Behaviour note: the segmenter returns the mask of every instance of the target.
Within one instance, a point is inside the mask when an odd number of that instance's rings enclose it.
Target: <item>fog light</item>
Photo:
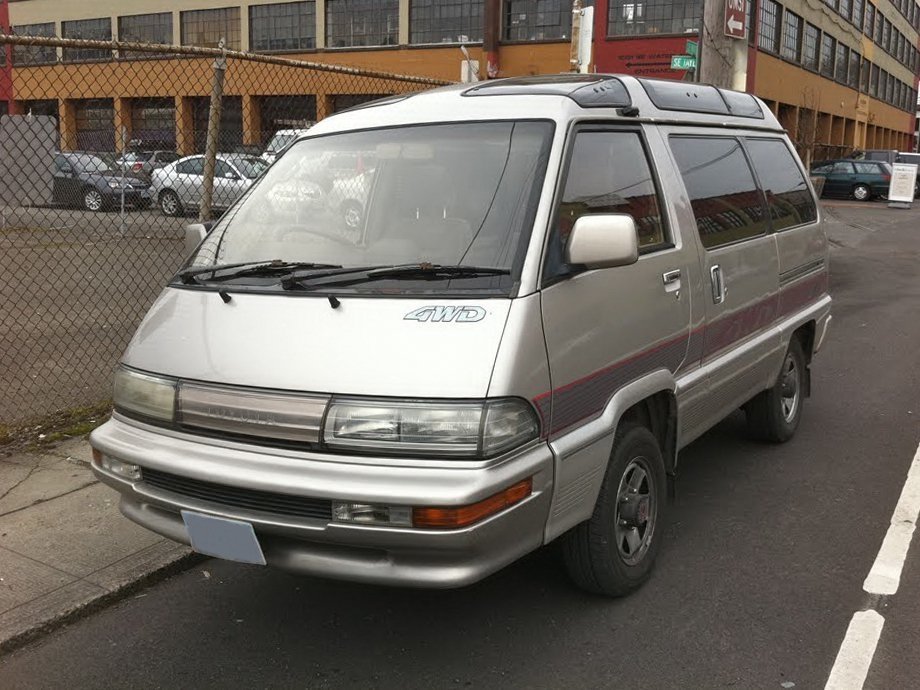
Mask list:
[[[101,467],[105,470],[119,477],[132,481],[138,481],[142,478],[141,469],[138,465],[124,462],[116,458],[103,454],[101,460]]]
[[[333,519],[337,522],[372,525],[411,526],[411,508],[407,506],[393,506],[373,504],[333,502]]]

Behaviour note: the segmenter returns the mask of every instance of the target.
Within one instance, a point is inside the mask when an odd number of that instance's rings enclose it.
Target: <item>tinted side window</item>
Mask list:
[[[812,172],[816,174],[823,174],[825,175],[831,173],[833,169],[833,164],[823,164],[812,168]]]
[[[563,245],[576,221],[581,215],[596,214],[630,214],[635,220],[640,248],[654,247],[666,241],[655,187],[645,151],[638,132],[585,132],[577,134],[558,218],[557,234]]]
[[[670,143],[691,202],[702,243],[707,249],[765,234],[768,226],[761,193],[758,189],[739,141],[733,138],[676,136],[671,138]]]
[[[180,174],[199,175],[203,175],[203,158],[194,158],[177,163],[176,172]]]
[[[811,193],[795,159],[784,142],[780,140],[747,139],[746,142],[750,156],[766,198],[774,231],[815,221],[817,217],[817,212]]]

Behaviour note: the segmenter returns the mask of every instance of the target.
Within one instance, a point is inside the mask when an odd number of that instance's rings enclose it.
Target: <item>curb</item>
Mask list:
[[[83,600],[76,599],[72,602],[64,605],[47,618],[32,622],[22,629],[4,638],[0,638],[0,653],[7,653],[20,648],[41,637],[81,618],[118,602],[130,595],[188,569],[208,558],[176,543],[176,553],[152,569],[133,579],[128,580],[103,594]]]

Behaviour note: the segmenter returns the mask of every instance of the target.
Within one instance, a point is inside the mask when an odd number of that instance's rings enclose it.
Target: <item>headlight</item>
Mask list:
[[[538,436],[539,426],[533,409],[524,400],[512,399],[478,402],[343,400],[331,402],[326,416],[323,435],[326,446],[336,448],[420,455],[470,457],[489,457],[521,445]]]
[[[121,182],[117,180],[109,180],[108,182],[108,186],[112,189],[120,189],[122,186]]]
[[[177,381],[141,373],[121,366],[115,372],[114,397],[114,405],[116,410],[161,421],[172,422],[174,414]]]

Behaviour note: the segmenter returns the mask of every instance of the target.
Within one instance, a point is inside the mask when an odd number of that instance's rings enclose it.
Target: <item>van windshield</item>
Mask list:
[[[516,278],[532,227],[551,142],[553,123],[538,121],[507,121],[399,127],[342,133],[306,139],[293,145],[218,223],[185,269],[266,261],[345,267],[386,267],[410,264],[459,265],[506,269]],[[443,277],[451,289],[509,286],[514,278],[488,276],[456,278]],[[421,286],[402,279],[385,288],[411,291]],[[272,281],[249,276],[237,282],[266,286]],[[381,283],[353,288],[380,289]],[[430,290],[431,275],[423,283]]]

